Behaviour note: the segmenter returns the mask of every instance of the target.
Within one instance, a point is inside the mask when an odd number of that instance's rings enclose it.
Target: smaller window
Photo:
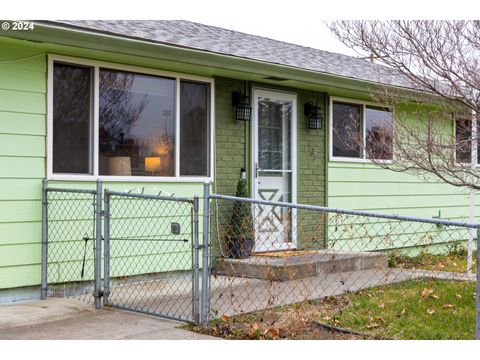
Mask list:
[[[467,164],[471,163],[472,137],[472,126],[471,115],[455,115],[455,157],[457,163],[462,163]],[[477,146],[477,164],[480,164],[480,146]],[[480,129],[477,122],[477,134]]]
[[[381,160],[391,160],[393,153],[393,116],[391,112],[386,109],[367,106],[365,110],[365,144],[367,158]]]
[[[209,176],[210,160],[210,148],[209,105],[209,84],[186,81],[181,81],[180,94],[180,172],[181,176]]]
[[[92,93],[92,83],[93,79],[92,68],[89,67],[57,63],[54,67],[53,79],[53,172],[65,174],[93,174],[91,140],[92,136]]]
[[[334,101],[332,105],[332,156],[338,158],[366,160],[366,158],[378,160],[391,160],[393,157],[393,116],[392,112],[384,108],[351,103]]]

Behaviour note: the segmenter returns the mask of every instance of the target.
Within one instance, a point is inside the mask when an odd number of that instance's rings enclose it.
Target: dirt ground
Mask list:
[[[231,317],[223,316],[219,319],[213,320],[210,328],[206,329],[200,327],[188,326],[190,330],[209,335],[229,339],[269,339],[273,340],[280,339],[315,340],[342,340],[371,339],[366,335],[349,333],[338,329],[324,327],[322,324],[330,320],[332,315],[348,305],[348,298],[340,296],[341,297],[327,297],[321,300],[309,301],[302,304],[295,304],[261,312],[257,312]]]

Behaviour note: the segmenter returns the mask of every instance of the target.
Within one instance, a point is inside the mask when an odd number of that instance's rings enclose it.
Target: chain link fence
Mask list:
[[[427,219],[233,197],[209,193],[209,184],[204,185],[203,214],[199,212],[199,198],[181,198],[103,190],[100,181],[96,190],[62,189],[43,187],[42,297],[53,296],[73,297],[87,301],[95,300],[98,309],[101,296],[105,305],[199,324],[215,334],[227,334],[249,338],[316,338],[318,332],[323,332],[320,338],[340,334],[354,338],[445,339],[468,339],[480,336],[478,313],[478,256],[476,249],[479,225],[458,221]],[[199,244],[200,233],[204,240]]]
[[[475,275],[468,271],[468,247],[472,247],[478,225],[437,219],[423,219],[285,203],[277,203],[212,194],[211,260],[210,315],[214,326],[230,326],[233,333],[242,334],[246,337],[278,337],[293,338],[303,331],[307,337],[318,331],[327,330],[359,337],[390,338],[475,338]]]
[[[48,188],[44,184],[43,193],[43,206],[42,277],[42,299],[48,296],[65,297],[70,297],[93,303],[95,290],[96,237],[97,231],[96,219],[97,203],[97,191],[91,190]]]

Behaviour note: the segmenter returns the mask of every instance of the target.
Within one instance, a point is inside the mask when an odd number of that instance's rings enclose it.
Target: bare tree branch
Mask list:
[[[393,109],[394,125],[391,130],[379,127],[370,130],[367,141],[350,130],[349,142],[362,146],[367,157],[378,166],[399,172],[411,173],[426,179],[436,178],[452,185],[480,190],[478,173],[472,163],[472,147],[479,142],[472,129],[473,114],[480,114],[480,21],[423,21],[338,21],[327,24],[335,36],[346,45],[367,56],[377,59],[391,69],[396,81],[378,80],[384,84],[380,88],[370,89],[370,95],[375,101]],[[389,149],[393,149],[393,161],[384,161],[388,156]],[[403,88],[397,85],[402,78]]]

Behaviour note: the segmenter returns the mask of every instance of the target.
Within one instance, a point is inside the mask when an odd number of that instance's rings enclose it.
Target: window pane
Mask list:
[[[461,119],[461,116],[457,116],[457,120],[455,122],[456,149],[456,163],[471,163],[471,140],[472,142],[471,120]]]
[[[265,98],[259,98],[258,103],[258,145],[259,167],[266,170],[286,170],[290,169],[290,129],[292,105],[291,101],[284,101]]]
[[[104,175],[129,176],[175,176],[175,170],[175,80],[153,76],[101,69],[100,73],[99,114],[99,174]]]
[[[333,104],[333,117],[332,121],[333,139],[333,156],[339,157],[362,158],[361,149],[363,141],[361,129],[362,107],[361,105],[348,104],[335,102]]]
[[[209,86],[206,84],[183,81],[181,82],[180,107],[180,171],[181,175],[194,176],[209,176],[209,121],[208,92]]]
[[[366,149],[367,157],[371,159],[388,160],[392,159],[393,149],[393,116],[391,112],[384,109],[371,107],[367,107],[365,115]]]
[[[91,68],[54,63],[53,87],[53,173],[91,174],[91,153],[92,85],[92,73]]]

